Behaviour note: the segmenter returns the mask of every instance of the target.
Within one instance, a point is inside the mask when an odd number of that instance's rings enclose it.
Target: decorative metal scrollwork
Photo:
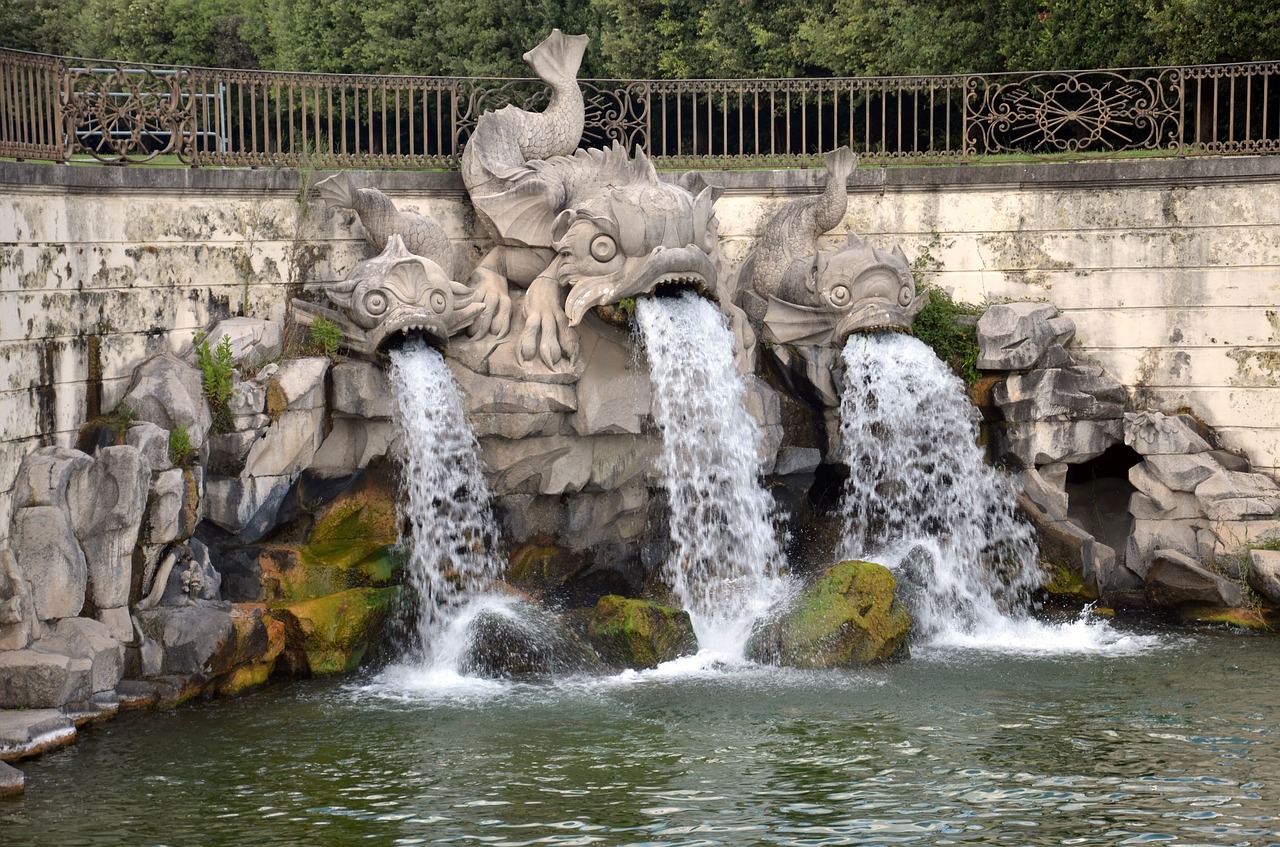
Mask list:
[[[648,83],[641,81],[626,83],[603,81],[579,80],[585,106],[584,146],[591,147],[601,146],[616,141],[628,150],[647,145]],[[457,108],[454,120],[456,150],[460,152],[473,131],[480,114],[510,105],[529,111],[542,111],[550,101],[550,91],[536,80],[522,79],[514,80],[473,79],[459,80],[455,89]]]
[[[978,76],[969,78],[968,121],[971,142],[978,153],[1011,152],[1076,152],[1158,148],[1177,141],[1179,88],[1175,75],[1166,72],[1148,78],[1131,78],[1121,73],[1099,71],[1065,75],[1053,73],[1033,74],[1006,83]]]
[[[115,65],[70,69],[64,79],[62,114],[67,144],[72,151],[86,153],[103,162],[122,163],[144,162],[166,154],[184,155],[193,113],[193,98],[186,69],[164,69],[141,66]]]

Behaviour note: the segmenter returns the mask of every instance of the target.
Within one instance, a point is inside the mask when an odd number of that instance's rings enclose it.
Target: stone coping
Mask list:
[[[1088,189],[1138,185],[1160,186],[1236,182],[1273,181],[1280,178],[1280,156],[1233,156],[969,165],[954,164],[904,167],[858,166],[849,182],[850,193],[958,190]],[[210,168],[122,167],[3,161],[0,165],[0,191],[10,187],[67,193],[108,192],[155,192],[241,194],[255,195],[297,192],[300,172],[287,168]],[[826,170],[797,168],[781,170],[703,170],[708,182],[725,187],[727,194],[780,195],[820,191]],[[390,194],[426,194],[467,197],[460,175],[454,171],[368,171],[369,183]],[[333,171],[316,171],[315,181]]]

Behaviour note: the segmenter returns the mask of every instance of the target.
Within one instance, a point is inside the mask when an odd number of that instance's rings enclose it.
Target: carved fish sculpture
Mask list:
[[[508,283],[529,287],[525,303],[526,320],[516,353],[524,363],[539,357],[549,369],[563,368],[576,352],[575,326],[592,307],[650,292],[660,284],[683,283],[717,297],[714,192],[708,188],[696,195],[682,187],[661,182],[642,151],[632,161],[621,146],[575,151],[583,126],[583,100],[575,78],[586,42],[585,36],[565,36],[557,31],[525,57],[552,89],[551,105],[541,114],[508,107],[482,116],[463,154],[462,175],[479,218],[486,223],[498,244],[481,262],[469,280],[487,310],[477,324],[488,327],[491,314],[495,332],[504,333]],[[741,315],[736,306],[724,298],[722,308]],[[544,135],[555,143],[534,144]]]
[[[828,176],[822,195],[790,202],[771,219],[758,246],[741,270],[739,296],[749,315],[764,324],[766,337],[770,342],[841,346],[850,333],[883,330],[905,331],[926,300],[926,295],[917,296],[909,262],[898,245],[890,252],[883,252],[849,232],[847,245],[835,251],[819,251],[817,239],[841,221],[848,207],[847,180],[858,160],[846,146],[827,154]]]
[[[343,330],[345,343],[350,352],[373,357],[392,336],[408,332],[420,333],[442,347],[449,337],[466,328],[482,308],[471,290],[461,283],[454,281],[432,260],[409,252],[401,236],[391,235],[383,252],[375,257],[358,263],[344,281],[325,285],[324,292],[338,310],[328,309],[299,300],[293,302],[300,322],[311,323],[317,317],[324,317],[337,323]]]

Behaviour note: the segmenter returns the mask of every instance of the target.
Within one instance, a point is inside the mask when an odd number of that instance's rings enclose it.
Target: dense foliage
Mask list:
[[[672,78],[811,75],[880,75],[1110,67],[1280,59],[1280,5],[1252,0],[922,0],[468,0],[464,2],[369,0],[8,0],[0,5],[2,46],[68,55],[164,63],[312,71],[460,75],[528,75],[519,57],[553,27],[592,35],[594,46],[584,62],[583,77]]]

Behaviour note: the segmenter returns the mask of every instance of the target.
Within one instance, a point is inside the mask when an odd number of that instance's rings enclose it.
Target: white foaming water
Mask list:
[[[899,333],[851,336],[842,352],[846,370],[841,405],[841,442],[851,474],[843,495],[845,557],[881,561],[896,571],[916,618],[917,632],[931,644],[993,650],[1079,652],[1108,651],[1124,642],[1105,624],[1086,622],[1054,625],[1037,621],[1028,614],[1028,598],[1041,581],[1032,529],[1016,516],[1015,494],[1009,481],[985,463],[978,444],[974,412],[961,383],[923,342]]]
[[[760,484],[758,450],[762,434],[744,406],[745,387],[733,359],[734,339],[717,307],[688,292],[679,298],[638,300],[636,316],[649,362],[655,398],[654,414],[665,442],[658,466],[669,498],[671,547],[663,572],[681,605],[690,613],[705,661],[739,659],[753,623],[786,594],[786,580],[779,575],[781,552],[775,535],[772,499]]]
[[[395,418],[404,442],[401,455],[402,473],[401,524],[411,526],[411,536],[405,544],[408,554],[407,573],[418,597],[417,632],[419,664],[432,671],[456,674],[457,660],[465,648],[467,624],[488,601],[484,592],[501,571],[501,563],[489,552],[496,547],[498,531],[490,509],[490,494],[482,472],[476,438],[465,420],[460,391],[440,353],[421,343],[392,353],[388,375],[396,398]]]

